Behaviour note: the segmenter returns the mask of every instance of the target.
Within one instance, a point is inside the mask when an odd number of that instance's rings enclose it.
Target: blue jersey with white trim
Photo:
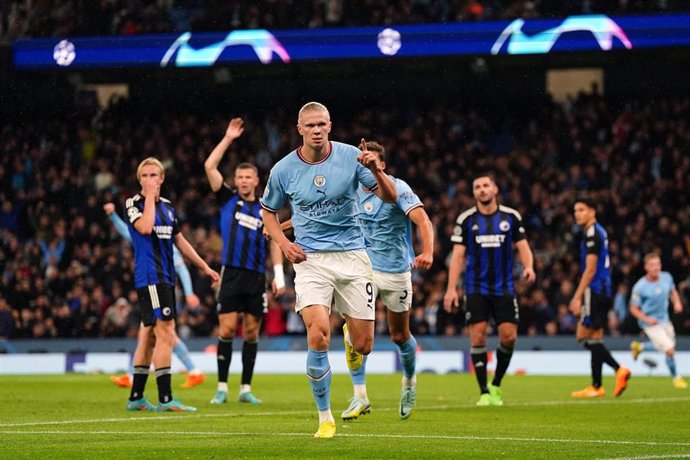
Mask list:
[[[586,255],[593,254],[597,256],[597,261],[596,272],[589,285],[591,292],[609,297],[612,295],[611,290],[610,263],[607,232],[600,223],[596,223],[584,230],[584,234],[580,244],[580,268],[583,273],[586,265]]]
[[[669,322],[669,298],[671,293],[675,287],[674,281],[670,273],[662,271],[657,280],[653,281],[648,279],[646,276],[639,279],[633,287],[630,302],[630,304],[638,306],[642,312],[651,317],[656,319],[662,324]],[[645,328],[650,326],[638,319],[639,328]]]
[[[295,241],[305,252],[358,250],[365,248],[363,234],[357,220],[357,190],[360,184],[369,189],[375,189],[378,185],[371,171],[359,163],[356,159],[362,152],[355,147],[337,142],[329,142],[329,152],[321,161],[314,163],[308,161],[301,154],[300,149],[295,150],[279,161],[272,169],[263,196],[260,200],[261,205],[268,210],[276,213],[289,200],[292,212],[292,223],[295,235]]]
[[[515,296],[513,268],[514,270],[514,244],[526,238],[525,231],[520,214],[514,209],[501,205],[495,213],[488,215],[480,213],[476,206],[460,214],[456,221],[451,241],[466,246],[466,264],[463,279],[466,294],[475,294],[501,296]]]
[[[245,269],[261,273],[265,273],[266,239],[263,234],[262,208],[258,201],[247,201],[224,184],[216,193],[216,197],[221,204],[220,215],[220,226],[223,244],[222,249],[222,264],[226,266]]]
[[[364,233],[367,252],[371,260],[373,269],[377,271],[389,273],[402,273],[410,270],[414,259],[414,253],[412,239],[411,222],[407,215],[412,209],[423,206],[419,198],[411,189],[407,183],[402,180],[389,176],[394,181],[398,194],[398,199],[396,203],[386,203],[373,193],[359,188],[357,192],[359,207],[358,219]]]
[[[143,216],[145,198],[138,194],[126,200],[126,212],[129,223],[129,230],[135,256],[135,287],[140,288],[152,285],[162,284],[175,285],[175,273],[173,253],[173,237],[180,231],[174,208],[169,200],[161,197],[155,204],[155,219],[151,235],[143,235],[134,227],[134,223]]]

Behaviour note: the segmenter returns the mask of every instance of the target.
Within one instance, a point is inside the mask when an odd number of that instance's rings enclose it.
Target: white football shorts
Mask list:
[[[374,279],[375,297],[380,295],[382,301],[389,310],[397,313],[401,313],[410,310],[412,303],[412,292],[411,271],[400,273],[390,273],[375,271],[373,273]]]
[[[307,260],[298,264],[294,264],[296,301],[295,308],[297,312],[308,306],[315,305],[322,305],[330,307],[333,302],[338,313],[356,319],[375,320],[375,297],[371,262],[365,250],[354,250],[352,251],[307,253]]]
[[[656,324],[656,325],[644,328],[644,332],[653,344],[655,348],[659,351],[665,352],[675,347],[676,343],[675,336],[675,331],[671,322],[670,321],[663,324]]]

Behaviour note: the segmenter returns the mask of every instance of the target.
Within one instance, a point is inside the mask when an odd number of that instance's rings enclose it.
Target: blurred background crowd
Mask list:
[[[646,252],[659,249],[684,298],[686,312],[675,320],[678,334],[690,333],[688,274],[690,269],[689,144],[690,98],[609,101],[594,89],[561,105],[545,98],[529,115],[453,103],[404,104],[332,114],[334,125],[331,139],[354,143],[361,137],[381,142],[388,150],[388,173],[405,179],[422,199],[436,231],[435,262],[429,272],[415,272],[412,328],[415,333],[452,336],[464,333],[463,314],[443,312],[442,301],[446,283],[446,260],[452,248],[449,239],[457,214],[472,205],[471,180],[473,173],[489,168],[497,171],[501,202],[520,210],[536,260],[537,283],[528,289],[519,286],[520,334],[572,334],[577,320],[566,310],[578,276],[577,228],[572,217],[573,198],[585,191],[599,203],[598,217],[609,233],[616,304],[607,327],[612,334],[636,334],[639,330],[626,311],[630,287],[643,274],[642,259]],[[202,162],[223,134],[230,115],[213,113],[139,113],[121,99],[92,120],[48,118],[31,122],[7,122],[0,133],[0,336],[16,338],[134,336],[138,322],[133,310],[137,300],[132,284],[133,251],[128,243],[120,239],[101,208],[105,202],[116,202],[121,216],[124,199],[140,191],[134,175],[139,160],[151,154],[160,158],[168,169],[163,193],[175,203],[184,233],[205,259],[218,269],[221,242],[218,230],[218,207],[205,178]],[[223,170],[228,178],[237,162],[248,160],[260,168],[263,185],[272,164],[301,143],[294,124],[295,110],[246,113],[247,130],[226,155]],[[182,309],[179,324],[182,337],[213,335],[216,322],[214,295],[207,282],[191,268],[195,291],[203,301],[197,309]],[[302,334],[302,321],[292,313],[294,290],[280,299],[271,298],[263,333],[267,335]],[[384,309],[378,305],[377,331],[386,332]]]
[[[414,295],[411,328],[416,335],[460,336],[466,332],[462,311],[446,312],[442,308],[452,227],[458,214],[472,205],[471,179],[476,172],[492,168],[497,174],[501,202],[517,209],[522,215],[534,255],[538,282],[529,288],[519,285],[520,335],[573,335],[577,320],[566,310],[578,278],[578,229],[572,217],[573,199],[584,191],[598,202],[598,218],[609,234],[615,296],[607,331],[615,335],[640,333],[626,309],[632,284],[643,274],[642,257],[649,251],[658,250],[682,295],[686,311],[673,318],[678,334],[690,334],[690,209],[687,191],[690,187],[690,96],[658,92],[649,96],[606,96],[597,86],[559,103],[544,95],[529,105],[503,103],[500,94],[511,93],[494,71],[490,83],[480,67],[465,92],[473,93],[472,85],[495,85],[483,92],[485,98],[458,98],[460,91],[442,87],[450,78],[443,73],[448,64],[417,63],[407,82],[437,70],[436,82],[417,97],[382,96],[374,93],[355,108],[352,103],[331,107],[332,139],[355,144],[363,137],[380,142],[388,151],[388,172],[407,181],[423,202],[436,231],[435,263],[430,271],[413,273]],[[204,176],[203,162],[224,133],[229,118],[243,115],[247,129],[227,153],[222,170],[229,179],[236,164],[244,160],[257,164],[264,185],[273,164],[301,143],[294,125],[301,102],[233,106],[234,100],[222,101],[223,111],[203,101],[207,87],[188,82],[177,97],[192,102],[177,108],[176,101],[147,108],[146,102],[115,98],[105,109],[90,111],[78,92],[73,98],[56,77],[53,88],[40,74],[15,76],[2,90],[24,84],[24,95],[14,98],[12,107],[0,115],[0,338],[99,337],[135,337],[137,326],[132,247],[118,236],[103,210],[104,203],[115,202],[121,216],[125,199],[140,191],[134,174],[139,161],[148,155],[160,158],[168,169],[163,194],[174,202],[186,237],[213,267],[219,269],[221,241],[218,228],[218,206]],[[130,34],[242,28],[292,28],[466,21],[559,16],[588,13],[620,14],[675,11],[685,2],[668,0],[563,1],[385,0],[244,1],[142,0],[12,0],[0,3],[0,39],[65,35]],[[212,337],[217,326],[214,295],[207,281],[190,266],[195,291],[202,305],[186,309],[179,291],[179,328],[181,337]],[[363,80],[351,80],[348,65],[315,76],[300,67],[281,81],[299,95],[317,87],[337,95],[344,84],[354,94]],[[292,268],[286,263],[289,290],[280,300],[270,297],[263,335],[304,334],[302,320],[293,311]],[[180,73],[147,83],[169,92],[181,77]],[[383,307],[378,303],[376,328],[382,335],[387,329]],[[39,81],[48,100],[29,91]],[[259,82],[240,92],[262,90]],[[340,319],[333,317],[334,331],[339,329]]]
[[[432,23],[524,19],[598,13],[616,15],[674,11],[686,8],[683,0],[567,0],[558,2],[541,0],[271,0],[259,2],[248,0],[7,0],[0,3],[0,38],[43,37],[74,35],[122,35],[263,28],[278,29]]]

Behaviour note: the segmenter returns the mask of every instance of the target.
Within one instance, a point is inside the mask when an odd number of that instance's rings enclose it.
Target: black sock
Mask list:
[[[589,349],[591,353],[591,362],[592,384],[595,388],[600,388],[602,385],[602,373],[603,361],[600,347],[596,347],[597,343],[588,341],[589,342],[585,342],[585,348]]]
[[[598,349],[598,353],[600,354],[602,362],[610,366],[614,371],[618,370],[620,366],[618,362],[614,359],[610,352],[606,347],[603,342],[595,342],[591,347]]]
[[[502,380],[508,368],[512,357],[513,351],[513,345],[500,344],[496,352],[497,358],[497,363],[494,377],[491,385],[500,386]]]
[[[143,397],[143,395],[148,377],[150,364],[145,365],[135,365],[133,369],[133,383],[129,399],[131,401],[137,400]]]
[[[155,373],[157,382],[159,397],[159,403],[167,403],[172,400],[171,379],[171,368],[169,367],[162,368],[156,369]]]
[[[487,350],[485,346],[480,347],[471,347],[470,352],[475,371],[475,375],[480,388],[480,393],[488,393],[487,378]]]
[[[232,338],[227,338],[219,337],[217,349],[217,357],[218,379],[219,382],[227,383],[229,370],[232,357]]]
[[[250,342],[244,341],[243,345],[242,354],[242,361],[243,367],[241,384],[245,385],[250,385],[252,380],[255,363],[257,354],[258,346],[258,342]]]

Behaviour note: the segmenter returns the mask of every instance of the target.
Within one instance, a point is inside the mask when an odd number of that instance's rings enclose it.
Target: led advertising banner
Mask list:
[[[91,68],[147,66],[168,67],[199,67],[244,63],[287,64],[291,62],[362,58],[388,58],[452,55],[498,55],[541,54],[561,52],[627,50],[642,48],[690,46],[690,15],[667,15],[624,17],[611,17],[604,15],[580,15],[560,19],[516,20],[509,22],[463,23],[377,27],[271,31],[263,29],[237,30],[225,33],[185,33],[174,35],[155,35],[24,39],[15,41],[13,45],[15,67],[19,69]]]

